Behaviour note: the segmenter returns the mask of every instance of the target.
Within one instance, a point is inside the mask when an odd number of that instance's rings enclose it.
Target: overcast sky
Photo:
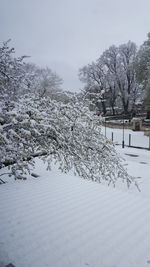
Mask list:
[[[65,90],[75,91],[83,86],[78,79],[78,69],[96,59],[101,55],[103,51],[113,44],[118,45],[126,42],[129,40],[134,41],[138,45],[142,44],[150,30],[150,0],[0,0],[0,41],[4,41],[10,38],[12,39],[11,45],[15,47],[17,55],[31,55],[31,61],[41,66],[47,66],[53,69],[63,78],[64,82],[63,86]]]

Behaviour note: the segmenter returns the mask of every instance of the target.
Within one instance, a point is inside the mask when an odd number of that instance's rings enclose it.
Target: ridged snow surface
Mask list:
[[[45,167],[41,161],[37,161],[37,170],[40,174],[40,178],[33,178],[26,181],[14,182],[10,182],[0,186],[0,267],[4,266],[11,263],[18,267],[87,267],[146,267],[150,266],[150,200],[147,193],[146,197],[144,191],[140,193],[136,192],[136,189],[128,190],[120,188],[113,188],[69,175],[62,174],[55,170],[48,172],[44,171]],[[133,172],[132,166],[138,169],[146,167],[147,175],[147,180],[150,172],[150,165],[148,160],[146,165],[140,163],[141,159],[126,155],[131,160],[128,164],[129,170]],[[150,191],[150,183],[146,182],[147,192]],[[131,153],[131,150],[125,149],[124,153]],[[144,153],[150,153],[148,150]]]

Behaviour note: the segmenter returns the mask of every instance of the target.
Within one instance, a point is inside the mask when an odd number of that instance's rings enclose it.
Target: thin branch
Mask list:
[[[4,182],[0,177],[0,184],[5,184],[7,182]]]

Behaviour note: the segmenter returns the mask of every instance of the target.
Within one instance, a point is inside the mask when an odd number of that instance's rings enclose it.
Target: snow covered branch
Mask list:
[[[127,182],[128,187],[132,181],[132,178],[128,176],[127,172],[122,166],[113,146],[110,141],[105,138],[101,132],[100,122],[98,118],[94,116],[86,107],[83,107],[79,101],[73,101],[67,104],[51,100],[50,97],[42,98],[35,98],[35,95],[28,94],[19,99],[18,103],[14,103],[12,109],[8,111],[5,107],[5,102],[1,107],[0,113],[2,120],[2,124],[0,128],[0,151],[1,155],[0,168],[6,166],[6,163],[14,163],[13,165],[9,166],[12,174],[16,178],[22,176],[23,178],[27,171],[30,172],[30,165],[34,166],[34,159],[35,155],[41,156],[44,150],[45,157],[49,163],[53,160],[59,164],[59,168],[65,172],[72,170],[77,174],[85,179],[89,179],[100,182],[105,181],[109,184],[113,182],[114,186],[118,178]]]

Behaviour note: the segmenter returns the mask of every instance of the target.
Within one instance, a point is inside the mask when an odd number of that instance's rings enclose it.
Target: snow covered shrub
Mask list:
[[[1,103],[0,112],[1,121],[0,130],[0,152],[1,156],[0,163],[0,167],[9,166],[11,173],[16,178],[24,177],[25,172],[30,171],[30,164],[34,165],[34,156],[43,156],[50,166],[52,160],[54,160],[58,163],[61,170],[67,172],[72,169],[77,174],[85,179],[89,179],[100,182],[103,180],[109,183],[115,184],[118,179],[120,179],[127,182],[128,187],[131,183],[132,179],[123,167],[113,145],[109,140],[105,138],[101,132],[99,117],[93,116],[91,112],[78,101],[72,99],[67,105],[50,99],[50,97],[41,98],[37,97],[33,94],[28,94],[19,99],[18,102],[11,102],[9,109],[5,106],[5,102]]]

